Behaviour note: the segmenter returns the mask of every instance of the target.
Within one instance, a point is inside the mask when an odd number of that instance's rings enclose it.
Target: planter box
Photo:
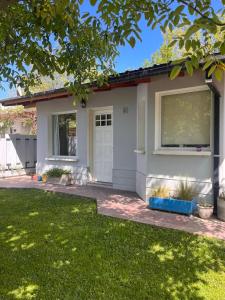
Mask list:
[[[180,200],[172,198],[164,198],[154,197],[150,197],[149,202],[149,208],[158,210],[171,212],[189,215],[193,214],[194,212],[197,208],[197,204],[195,200],[193,199],[192,201]]]
[[[218,198],[217,205],[217,215],[220,220],[225,221],[225,200],[223,199]]]
[[[61,185],[67,186],[65,185],[71,185],[72,183],[72,176],[70,175],[63,175],[60,177],[47,177],[47,183]]]

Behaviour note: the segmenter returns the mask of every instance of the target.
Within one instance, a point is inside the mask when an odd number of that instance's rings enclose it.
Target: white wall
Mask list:
[[[34,172],[36,164],[37,157],[36,156],[36,136],[27,135],[11,134],[10,135],[6,134],[5,138],[0,138],[0,177],[4,177],[25,174],[30,172]]]
[[[180,155],[164,155],[154,154],[155,148],[155,92],[164,91],[205,85],[204,76],[199,72],[190,77],[189,76],[179,77],[175,80],[171,80],[166,76],[159,76],[150,83],[148,85],[148,90],[149,94],[148,99],[148,139],[147,143],[148,152],[146,182],[146,196],[151,195],[152,190],[160,185],[166,185],[173,191],[176,189],[180,181],[187,181],[196,186],[199,192],[199,198],[203,198],[208,201],[212,201],[212,167],[213,159],[212,155],[208,156]],[[211,129],[211,136],[213,133],[213,126]]]
[[[38,141],[37,152],[37,172],[42,173],[51,168],[56,167],[71,169],[75,175],[78,183],[85,184],[87,180],[87,168],[89,168],[88,151],[88,135],[89,131],[88,124],[88,112],[93,108],[109,106],[113,106],[113,187],[115,188],[135,191],[136,187],[136,156],[134,152],[136,145],[136,87],[130,88],[117,89],[105,92],[99,92],[91,95],[87,103],[87,108],[82,109],[79,104],[74,108],[73,97],[53,100],[46,102],[37,103],[38,127],[37,137]],[[51,114],[57,112],[67,112],[65,111],[77,110],[77,127],[78,149],[78,161],[69,162],[56,160],[57,161],[48,160],[52,153],[51,146],[52,142],[51,125]]]
[[[113,187],[116,188],[130,190],[136,190],[143,199],[147,199],[154,188],[160,185],[168,185],[172,192],[178,185],[182,181],[186,180],[197,187],[199,191],[199,198],[203,198],[212,202],[212,192],[213,154],[209,156],[179,155],[162,155],[154,154],[155,146],[155,93],[161,91],[165,91],[173,89],[179,89],[204,85],[204,75],[199,72],[190,77],[189,76],[179,77],[175,80],[171,81],[167,75],[155,76],[150,83],[141,84],[137,87],[121,88],[103,92],[99,92],[91,95],[87,103],[87,108],[82,109],[78,103],[77,110],[78,160],[73,162],[57,161],[51,161],[47,159],[51,154],[51,147],[52,139],[50,121],[51,114],[55,112],[62,112],[75,110],[72,97],[68,98],[53,100],[46,102],[41,102],[37,104],[38,119],[38,141],[37,154],[38,158],[37,171],[41,174],[48,169],[54,167],[70,168],[75,173],[78,183],[86,183],[87,179],[87,170],[90,166],[89,153],[89,131],[88,122],[89,118],[88,113],[93,108],[109,106],[113,107],[114,122],[113,125]],[[144,153],[133,153],[137,146],[137,102],[144,99],[146,102],[146,130],[145,149]],[[225,139],[224,126],[224,120],[225,110],[222,98],[221,105],[221,165],[224,165],[225,150],[224,143]],[[225,172],[222,170],[222,176],[225,180]],[[223,92],[223,84],[220,84],[220,88]],[[211,132],[213,140],[213,126]]]

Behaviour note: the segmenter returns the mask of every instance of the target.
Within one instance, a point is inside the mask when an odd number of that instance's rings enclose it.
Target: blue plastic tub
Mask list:
[[[193,214],[197,208],[197,204],[195,200],[194,199],[191,201],[183,200],[171,198],[164,198],[154,197],[150,197],[149,200],[149,208],[157,210],[165,211],[189,215]]]

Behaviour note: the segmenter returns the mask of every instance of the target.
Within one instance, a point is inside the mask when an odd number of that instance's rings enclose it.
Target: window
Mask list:
[[[158,132],[156,132],[158,141],[158,148],[181,149],[183,148],[195,150],[210,149],[210,130],[211,108],[211,92],[203,86],[202,88],[186,89],[168,93],[163,92],[157,94],[157,99],[156,108],[158,111],[158,117],[156,114],[156,122],[157,120],[156,128],[158,128]]]
[[[76,113],[68,113],[66,114],[53,115],[52,117],[53,147],[53,155],[60,156],[76,156],[77,154],[77,145],[76,124]]]
[[[111,126],[112,124],[112,114],[106,113],[108,114],[97,114],[95,117],[95,125],[96,127]]]

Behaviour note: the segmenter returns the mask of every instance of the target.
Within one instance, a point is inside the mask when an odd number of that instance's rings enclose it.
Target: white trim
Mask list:
[[[76,127],[76,155],[74,156],[68,156],[52,155],[53,151],[53,146],[52,144],[51,150],[51,156],[50,156],[47,158],[44,159],[46,160],[71,161],[78,161],[78,141],[77,130],[77,126]],[[51,118],[50,122],[51,130],[51,135],[52,135],[53,135],[52,124],[52,116],[60,115],[71,114],[76,114],[76,126],[77,124],[78,126],[77,114],[77,110],[70,110],[66,111],[53,112],[50,114]],[[52,141],[53,137],[51,136],[51,143],[53,142]],[[66,159],[67,158],[69,159]]]
[[[198,86],[171,90],[156,92],[155,95],[155,150],[152,154],[167,155],[188,155],[207,156],[211,155],[212,135],[211,129],[212,125],[212,115],[213,111],[212,100],[211,101],[211,107],[210,130],[210,147],[204,148],[200,150],[202,151],[197,151],[196,148],[188,148],[190,147],[182,148],[175,148],[171,149],[170,147],[166,148],[161,146],[161,100],[162,96],[188,93],[200,91],[210,91],[210,90],[207,85],[201,85],[203,86]]]
[[[197,156],[211,156],[211,151],[190,151],[181,149],[179,150],[171,150],[165,149],[161,149],[153,152],[154,155],[180,155]]]
[[[90,159],[91,161],[90,156],[90,133],[91,135],[90,128],[90,117],[91,109],[89,108],[87,108],[86,111],[87,128],[86,134],[87,133],[86,139],[87,147],[87,167],[90,168]]]
[[[209,87],[206,85],[200,85],[202,86],[197,86],[185,88],[181,88],[177,89],[167,90],[154,93],[157,95],[157,94],[161,96],[166,95],[182,94],[190,92],[205,91],[207,90],[210,91]]]
[[[74,162],[79,161],[79,158],[76,156],[77,157],[73,156],[49,156],[51,157],[46,157],[45,160],[50,161],[61,161]]]
[[[87,109],[94,111],[94,112],[99,111],[100,112],[108,110],[109,111],[113,111],[113,106],[106,106],[104,107],[90,107]]]
[[[51,115],[61,115],[66,114],[77,113],[77,110],[69,110],[67,111],[53,112],[52,111]]]
[[[92,141],[93,143],[92,148],[93,154],[92,152],[93,162],[93,168],[92,173],[93,171],[92,177],[93,175],[93,180],[96,181],[95,175],[94,164],[94,145],[95,141],[94,137],[95,135],[95,131],[94,133],[96,126],[95,121],[95,117],[97,114],[106,113],[108,113],[107,112],[111,114],[111,118],[112,134],[112,148],[114,148],[113,130],[114,126],[114,119],[113,110],[113,106],[108,106],[104,107],[98,107],[90,108],[93,112],[93,121],[92,119],[93,125],[93,137]],[[113,168],[114,154],[112,150],[112,152],[112,177],[113,177]],[[111,178],[111,181],[107,183],[112,183],[113,179],[114,178]]]
[[[137,147],[134,151],[135,153],[140,154],[144,154],[146,153],[147,145],[147,125],[148,113],[147,109],[148,89],[148,84],[145,83],[143,84],[138,85],[137,98],[137,108],[136,117],[137,121],[136,128],[137,132],[136,137],[136,147]],[[144,138],[143,145],[140,146],[139,142],[140,142],[139,138],[140,120],[139,115],[140,117],[139,111],[140,113],[140,106],[143,102],[144,106]],[[141,95],[143,97],[140,97],[140,93]]]

